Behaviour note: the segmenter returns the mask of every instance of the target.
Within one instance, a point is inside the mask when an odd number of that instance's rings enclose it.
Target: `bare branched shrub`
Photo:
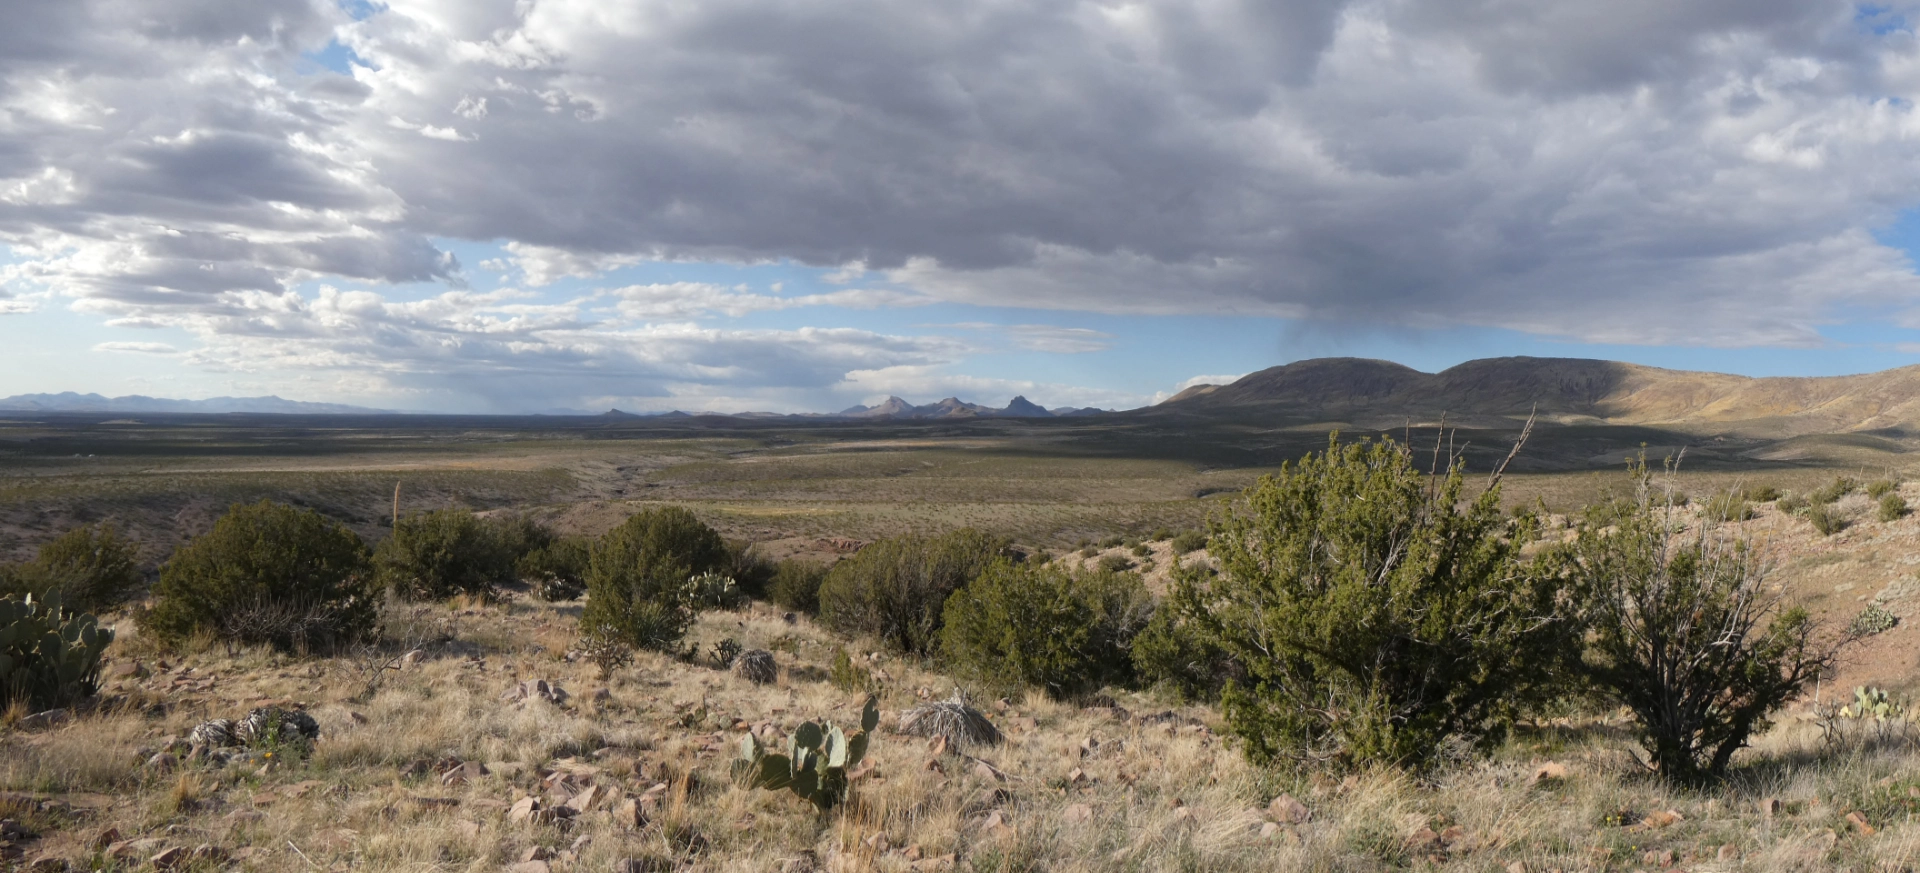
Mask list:
[[[1633,509],[1605,528],[1587,524],[1560,554],[1583,608],[1591,645],[1580,669],[1602,692],[1635,713],[1652,768],[1675,783],[1697,783],[1724,773],[1734,753],[1768,725],[1767,717],[1797,696],[1833,663],[1841,640],[1820,639],[1810,614],[1766,592],[1767,564],[1749,543],[1725,535],[1710,520],[1689,535],[1643,460],[1632,469],[1638,491]]]

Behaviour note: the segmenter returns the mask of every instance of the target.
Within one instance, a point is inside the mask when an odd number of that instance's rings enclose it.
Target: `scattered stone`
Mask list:
[[[1442,844],[1440,836],[1429,827],[1423,826],[1408,835],[1406,842],[1407,848],[1414,852],[1424,852],[1440,848]]]
[[[97,851],[103,851],[109,846],[122,840],[121,834],[116,828],[110,827],[97,835],[90,843],[90,847]]]
[[[981,760],[976,762],[973,772],[978,777],[991,782],[1005,782],[1008,778],[1006,774],[985,761]]]
[[[591,695],[591,699],[596,702],[605,702],[612,700],[612,693],[610,689],[606,687],[595,688]]]
[[[1872,835],[1878,831],[1871,825],[1864,813],[1857,810],[1848,813],[1844,818],[1860,835]]]
[[[530,795],[515,802],[507,811],[507,820],[514,823],[524,823],[543,820],[540,813],[545,812],[539,800]]]
[[[543,846],[535,846],[526,850],[520,858],[521,862],[542,861],[550,860],[554,857],[554,853],[550,850]]]
[[[1310,820],[1311,812],[1303,803],[1288,794],[1280,794],[1267,806],[1268,814],[1274,821],[1286,824],[1301,824]]]
[[[1515,861],[1508,864],[1505,868],[1506,873],[1528,873],[1528,869],[1525,863],[1520,861]]]
[[[1091,806],[1084,804],[1072,804],[1067,807],[1063,814],[1063,819],[1069,823],[1083,823],[1089,821],[1092,817],[1093,812]]]
[[[1716,861],[1723,863],[1728,863],[1736,861],[1740,858],[1740,853],[1737,847],[1733,844],[1721,844],[1716,854]]]
[[[201,844],[194,849],[190,856],[190,860],[198,864],[207,864],[218,865],[225,864],[229,859],[229,854],[225,849],[209,844]]]
[[[551,873],[551,868],[548,862],[543,860],[525,861],[511,865],[506,869],[511,873]]]
[[[154,855],[149,859],[152,866],[158,870],[170,870],[182,865],[189,860],[191,853],[187,848],[177,846],[168,848]]]
[[[426,653],[420,649],[414,649],[402,655],[399,662],[402,668],[408,668],[417,666],[426,659]]]
[[[1069,785],[1085,785],[1088,781],[1088,777],[1082,769],[1076,767],[1067,774],[1066,780]]]
[[[1451,825],[1441,830],[1439,834],[1440,840],[1452,851],[1466,851],[1471,849],[1473,845],[1471,836],[1466,829],[1458,825]]]
[[[1761,813],[1765,818],[1771,819],[1778,815],[1782,809],[1781,801],[1777,798],[1769,797],[1759,801],[1758,806]]]
[[[1648,830],[1664,828],[1680,821],[1684,821],[1684,817],[1676,810],[1654,811],[1641,820],[1641,825]]]
[[[1533,779],[1534,784],[1549,784],[1565,780],[1568,775],[1567,769],[1563,764],[1556,762],[1546,762],[1537,767],[1534,772]]]
[[[539,699],[555,705],[562,705],[568,698],[569,694],[556,683],[551,683],[543,679],[537,679],[520,682],[501,695],[501,700],[520,701]]]
[[[1672,866],[1675,862],[1675,854],[1671,849],[1665,850],[1654,850],[1645,852],[1642,857],[1642,863],[1648,866],[1662,868]]]
[[[51,855],[42,855],[30,861],[26,868],[31,873],[65,873],[69,868],[69,863],[66,859]]]

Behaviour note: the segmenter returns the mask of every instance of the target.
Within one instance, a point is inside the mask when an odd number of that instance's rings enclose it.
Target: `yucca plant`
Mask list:
[[[848,773],[859,765],[867,750],[871,733],[878,725],[877,699],[869,696],[863,708],[860,730],[849,735],[843,729],[828,722],[806,722],[799,726],[787,740],[785,753],[768,753],[751,733],[742,738],[741,758],[735,762],[735,771],[746,776],[751,786],[771,790],[785,789],[813,804],[822,815],[846,801],[850,788]]]
[[[93,614],[66,612],[56,596],[38,600],[30,595],[24,598],[0,598],[0,694],[1,702],[22,701],[36,711],[68,705],[93,693],[97,688],[103,652],[113,639],[113,630],[99,627]]]

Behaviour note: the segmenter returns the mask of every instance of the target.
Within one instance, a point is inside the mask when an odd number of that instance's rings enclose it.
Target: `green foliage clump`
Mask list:
[[[1137,575],[1121,573],[1070,574],[1065,568],[998,561],[946,601],[940,654],[956,673],[1005,693],[1036,685],[1058,700],[1074,697],[1110,684],[1128,684],[1134,676],[1129,655],[1130,644],[1152,615],[1152,599]]]
[[[775,564],[764,557],[752,542],[728,542],[728,560],[721,569],[722,574],[733,580],[742,597],[758,600],[769,599],[771,585],[776,568]]]
[[[136,546],[110,524],[75,527],[41,546],[34,561],[0,567],[0,595],[24,596],[30,594],[42,599],[51,598],[75,611],[97,613],[120,605],[138,591],[144,581],[137,559]]]
[[[1149,535],[1147,539],[1153,542],[1165,541],[1171,539],[1174,535],[1172,530],[1163,526],[1154,529]]]
[[[507,535],[519,526],[491,525],[467,510],[455,508],[411,515],[400,520],[390,535],[376,547],[372,556],[376,582],[402,597],[415,600],[440,600],[460,594],[491,598],[498,588],[516,581],[516,555]]]
[[[827,626],[844,634],[871,634],[899,652],[918,655],[931,654],[938,642],[944,608],[949,595],[975,578],[1009,549],[1007,540],[970,529],[963,529],[936,537],[907,536],[874,542],[830,570],[819,590],[820,617]]]
[[[350,529],[315,512],[263,500],[253,505],[234,505],[209,531],[180,546],[162,568],[153,608],[140,615],[141,628],[163,642],[176,644],[200,633],[213,634],[229,644],[268,644],[285,651],[325,648],[358,640],[376,631],[379,602],[366,547]]]
[[[1909,508],[1904,498],[1895,493],[1888,493],[1880,497],[1876,513],[1877,519],[1882,522],[1890,522],[1898,520],[1908,514]]]
[[[1128,571],[1135,567],[1134,561],[1125,554],[1113,554],[1102,557],[1097,564],[1099,571],[1107,573],[1120,573]]]
[[[1711,521],[1717,522],[1744,521],[1752,519],[1755,513],[1740,490],[1731,490],[1716,495],[1705,507],[1704,516]]]
[[[683,590],[683,599],[694,610],[733,610],[745,605],[747,597],[732,577],[720,572],[709,571],[696,574],[688,579]]]
[[[1779,498],[1776,504],[1776,508],[1785,513],[1798,514],[1802,512],[1810,505],[1805,495],[1789,494]]]
[[[585,576],[590,558],[591,540],[581,537],[556,537],[552,541],[524,553],[515,561],[515,573],[521,580],[531,583],[539,596],[548,601],[564,601],[578,598],[586,592]]]
[[[1132,641],[1130,656],[1139,682],[1166,689],[1182,700],[1216,702],[1228,683],[1245,679],[1246,671],[1227,650],[1185,625],[1173,603],[1169,602],[1154,612],[1148,623]]]
[[[728,548],[718,533],[684,508],[668,506],[642,510],[602,537],[590,550],[587,574],[587,601],[581,615],[581,626],[587,635],[601,640],[617,640],[633,647],[673,652],[694,620],[694,606],[689,600],[688,582],[693,576],[721,569],[728,559]]]
[[[1132,547],[1130,552],[1133,556],[1143,558],[1152,555],[1152,550],[1150,546],[1144,543]]]
[[[0,597],[0,705],[22,704],[34,711],[66,707],[96,692],[102,655],[115,636],[111,629],[99,627],[93,614],[64,610],[57,596],[41,599],[30,595],[24,598]]]
[[[1804,511],[1804,516],[1816,531],[1823,536],[1829,536],[1842,530],[1847,526],[1845,519],[1829,503],[1815,502],[1809,504]]]
[[[845,691],[878,694],[881,689],[881,684],[870,670],[855,663],[845,648],[837,650],[829,672],[830,683],[836,688]]]
[[[1198,636],[1193,650],[1218,649],[1247,672],[1246,680],[1229,684],[1221,698],[1227,723],[1255,760],[1431,765],[1447,738],[1463,738],[1485,747],[1499,739],[1517,716],[1560,690],[1559,655],[1578,642],[1577,630],[1562,616],[1560,584],[1520,555],[1529,532],[1502,512],[1497,487],[1467,500],[1460,470],[1434,480],[1414,468],[1409,450],[1388,440],[1341,446],[1335,440],[1324,453],[1310,455],[1250,487],[1213,526],[1209,550],[1220,571],[1211,577],[1196,567],[1181,567],[1166,605],[1181,631]]]
[[[1866,485],[1866,492],[1869,497],[1875,500],[1879,500],[1897,489],[1898,483],[1890,479],[1881,479]]]
[[[1770,485],[1752,485],[1744,486],[1737,491],[1741,498],[1749,502],[1760,503],[1775,501],[1781,498],[1782,493],[1777,487]]]
[[[797,727],[789,737],[784,754],[767,752],[750,732],[741,741],[741,754],[734,764],[736,776],[744,776],[750,786],[775,791],[784,789],[809,802],[823,815],[846,801],[851,787],[849,772],[857,768],[865,756],[879,719],[876,699],[869,696],[862,710],[860,729],[850,734],[828,722],[806,722]]]
[[[1849,623],[1848,632],[1850,637],[1858,639],[1878,634],[1891,629],[1898,624],[1898,617],[1878,604],[1870,604]]]
[[[1589,651],[1577,667],[1603,695],[1633,711],[1653,766],[1672,783],[1693,784],[1723,773],[1733,753],[1767,725],[1767,716],[1798,696],[1832,662],[1837,646],[1816,641],[1814,620],[1801,608],[1786,608],[1765,593],[1762,559],[1746,542],[1721,537],[1711,523],[1687,537],[1658,498],[1643,462],[1634,468],[1640,495],[1635,511],[1611,527],[1584,526],[1572,542],[1554,553],[1582,606]]]
[[[1182,532],[1171,539],[1170,544],[1173,554],[1178,555],[1185,555],[1207,547],[1207,536],[1204,530],[1189,530]]]
[[[1827,485],[1813,491],[1807,496],[1812,503],[1818,505],[1831,504],[1855,490],[1859,486],[1856,481],[1848,477],[1841,476],[1836,478]]]
[[[780,562],[775,566],[769,587],[773,602],[786,609],[811,615],[818,612],[820,590],[827,573],[827,568],[811,562],[789,559]]]

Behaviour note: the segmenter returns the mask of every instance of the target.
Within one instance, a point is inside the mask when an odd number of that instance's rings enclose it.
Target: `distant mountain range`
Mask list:
[[[22,394],[0,399],[0,410],[47,412],[185,413],[376,414],[391,411],[349,405],[293,401],[274,396],[250,397],[218,397],[201,400],[183,400],[131,395],[111,398],[95,393],[62,392],[57,394]]]
[[[1642,425],[1769,437],[1920,427],[1920,365],[1860,375],[1828,377],[1753,377],[1663,369],[1619,362],[1583,359],[1510,357],[1472,360],[1432,375],[1389,361],[1351,358],[1312,359],[1255,372],[1227,385],[1196,385],[1139,414],[1163,416],[1200,415],[1310,424],[1347,422],[1364,427],[1391,428],[1408,420],[1431,421],[1442,415],[1464,426],[1508,427],[1537,408],[1544,423]]]
[[[886,400],[873,406],[857,405],[836,413],[814,413],[784,414],[769,412],[753,412],[731,413],[709,412],[690,413],[675,411],[660,413],[629,413],[614,408],[601,416],[611,418],[645,418],[666,419],[714,416],[735,418],[824,420],[845,419],[886,420],[947,420],[981,418],[1049,418],[1100,414],[1107,411],[1090,407],[1083,408],[1063,407],[1051,410],[1033,403],[1022,396],[1015,396],[1006,407],[997,409],[949,397],[935,403],[917,406],[897,396],[889,396]]]

